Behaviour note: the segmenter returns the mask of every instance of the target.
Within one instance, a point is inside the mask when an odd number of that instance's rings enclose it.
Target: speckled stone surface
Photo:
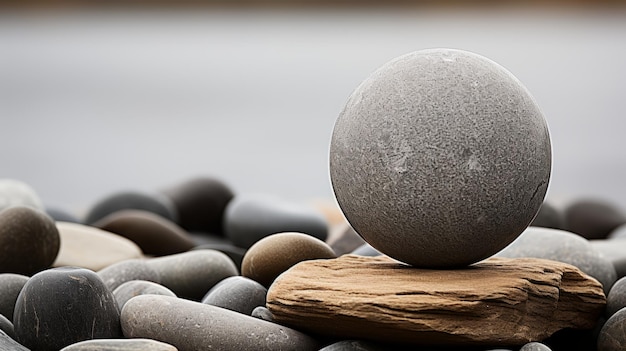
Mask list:
[[[509,72],[489,59],[468,52],[445,49],[431,49],[411,53],[394,59],[377,70],[353,92],[335,125],[330,146],[330,176],[337,200],[349,222],[373,247],[390,256],[404,262],[423,267],[447,267],[471,264],[492,255],[514,240],[530,223],[543,201],[549,182],[551,167],[551,148],[549,132],[543,115],[525,87]]]
[[[622,278],[617,281],[613,285],[607,295],[607,304],[605,312],[605,317],[609,318],[618,311],[626,306],[626,278]]]
[[[623,328],[626,324],[626,308],[623,308],[612,315],[606,322],[599,333],[597,343],[597,351],[621,351],[626,349],[626,333]]]

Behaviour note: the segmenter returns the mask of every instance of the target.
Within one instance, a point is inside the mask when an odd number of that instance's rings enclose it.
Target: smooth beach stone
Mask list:
[[[23,287],[29,279],[27,276],[18,274],[8,273],[2,273],[0,276],[0,313],[12,321],[16,301],[19,294]]]
[[[589,240],[592,247],[602,256],[607,260],[612,263],[616,271],[617,279],[626,276],[626,240],[616,239],[598,239],[596,240]]]
[[[51,217],[54,221],[59,221],[76,223],[80,223],[80,219],[78,219],[78,217],[71,213],[62,209],[54,207],[46,207],[45,210],[46,214]]]
[[[399,346],[391,345],[387,345],[376,343],[370,341],[358,340],[342,340],[326,346],[318,351],[385,351],[393,349],[394,350],[400,350]],[[414,348],[414,346],[411,347]]]
[[[262,306],[258,306],[252,311],[251,315],[252,317],[261,319],[270,322],[274,322],[274,320],[273,316],[269,310],[266,307]]]
[[[265,195],[249,195],[245,196],[239,195],[232,200],[227,207],[224,219],[224,229],[227,236],[235,245],[244,248],[248,248],[261,239],[272,234],[284,232],[298,232],[307,234],[323,241],[328,236],[328,225],[324,216],[313,208]]]
[[[617,278],[615,270],[612,264],[598,253],[588,241],[580,236],[563,230],[535,227],[528,227],[514,242],[498,253],[494,256],[513,258],[524,257],[544,258],[570,264],[577,267],[582,271],[599,281],[603,286],[606,295]]]
[[[81,224],[66,222],[56,222],[56,227],[58,228],[61,240],[61,244],[58,256],[53,264],[54,267],[71,266],[86,268],[95,271],[97,271],[115,263],[130,259],[143,257],[141,249],[133,242],[121,236],[93,227]]]
[[[531,223],[530,226],[543,227],[547,228],[560,229],[565,229],[565,219],[563,213],[556,207],[549,202],[544,201],[539,210],[536,216]]]
[[[511,73],[491,60],[471,52],[449,49],[428,49],[403,55],[383,65],[355,89],[336,122],[330,142],[330,178],[336,198],[346,218],[357,232],[377,250],[402,262],[421,267],[461,267],[477,262],[494,254],[513,241],[530,223],[541,206],[548,187],[551,169],[551,144],[547,124],[539,108],[525,87]]]
[[[25,285],[19,295],[16,303],[14,315],[14,326],[18,342],[34,351],[57,351],[66,346],[80,341],[97,338],[122,338],[120,323],[120,313],[114,297],[95,272],[83,268],[67,267],[44,270],[31,277]]]
[[[34,189],[26,183],[15,179],[0,179],[0,211],[15,206],[23,206],[42,211],[45,211],[44,206],[40,198]]]
[[[118,262],[108,266],[98,271],[97,273],[110,291],[114,291],[119,286],[126,282],[134,280],[142,280],[160,283],[160,276],[158,272],[142,259],[130,259],[124,261]]]
[[[149,294],[154,295],[159,295],[176,297],[176,295],[169,289],[159,284],[150,281],[140,280],[132,280],[122,284],[113,291],[114,296],[120,309],[121,310],[127,301],[136,296]]]
[[[0,330],[0,350],[5,351],[31,351],[25,347],[12,338],[4,332],[5,331]]]
[[[607,295],[607,304],[605,312],[605,317],[609,318],[618,311],[626,306],[626,277],[618,280],[613,285]]]
[[[319,346],[318,342],[309,336],[293,329],[222,308],[178,298],[153,295],[142,295],[129,300],[124,307],[121,314],[121,322],[124,335],[128,338],[147,338],[161,341],[177,347],[179,351],[199,351],[210,350],[233,351],[292,350],[296,351],[318,350]]]
[[[309,235],[301,233],[290,232],[273,234],[260,240],[251,247],[246,253],[242,262],[242,275],[258,282],[264,286],[269,287],[275,278],[295,264],[306,260],[335,258],[336,256],[333,250],[324,242]]]
[[[240,271],[243,258],[247,250],[226,242],[222,243],[206,243],[195,247],[193,250],[200,250],[205,249],[216,250],[221,252],[227,255],[235,264],[238,270]]]
[[[355,255],[373,257],[382,255],[382,253],[374,248],[370,245],[367,243],[365,243],[350,253]]]
[[[147,211],[158,215],[171,221],[176,222],[177,218],[176,210],[168,198],[159,194],[146,194],[134,191],[125,191],[112,194],[101,199],[92,206],[84,219],[84,223],[88,224],[92,224],[108,215],[121,210],[134,209]]]
[[[183,228],[189,231],[205,231],[210,233],[221,234],[223,231],[222,227],[224,211],[226,207],[233,197],[234,193],[229,186],[220,180],[210,177],[197,177],[181,183],[163,192],[171,201],[175,207],[178,213],[178,224]]]
[[[326,242],[334,251],[337,256],[352,252],[361,246],[366,243],[363,239],[348,223],[344,223],[339,230],[338,234],[327,239]]]
[[[172,290],[176,295],[180,297],[198,301],[216,284],[220,281],[228,277],[238,275],[238,271],[234,263],[228,256],[221,252],[214,250],[194,250],[188,252],[145,260],[149,266],[156,270],[159,274],[161,280],[160,284]]]
[[[605,323],[601,330],[597,340],[597,351],[622,351],[626,349],[626,308],[622,308],[612,315]]]
[[[50,267],[59,253],[60,245],[60,236],[53,220],[43,212],[24,206],[15,206],[0,211],[0,273],[16,273],[26,275],[31,275],[37,272]]]
[[[91,340],[83,341],[73,344],[61,349],[61,351],[177,351],[178,349],[171,345],[151,339],[99,339],[95,340]]]
[[[233,276],[224,279],[211,288],[201,301],[203,303],[224,308],[248,315],[250,315],[255,308],[259,306],[265,306],[267,290],[264,286],[253,280],[242,276]]]
[[[522,346],[519,351],[552,351],[551,348],[544,344],[537,342],[531,342]]]
[[[144,253],[148,255],[161,256],[184,252],[189,250],[196,245],[186,231],[173,222],[161,216],[147,211],[139,210],[121,210],[108,215],[94,223],[93,226],[122,236],[132,241],[138,245]]]
[[[0,329],[10,337],[16,340],[16,336],[14,331],[14,327],[12,323],[8,318],[3,315],[0,315]]]
[[[580,235],[588,239],[604,239],[616,228],[626,223],[626,213],[615,205],[607,201],[599,199],[581,199],[572,202],[567,205],[564,210],[565,222],[565,228],[569,231]]]
[[[626,224],[622,224],[611,231],[607,237],[607,239],[626,239]]]

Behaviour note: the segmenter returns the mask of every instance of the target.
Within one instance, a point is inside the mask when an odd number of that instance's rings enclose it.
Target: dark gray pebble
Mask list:
[[[390,346],[382,345],[373,342],[360,340],[343,340],[326,346],[318,351],[385,351],[393,349]],[[397,348],[393,348],[394,350]]]
[[[16,340],[16,336],[14,331],[14,327],[11,321],[4,316],[0,314],[0,330],[4,331],[8,336]]]
[[[163,217],[171,221],[177,222],[177,216],[176,211],[169,199],[162,195],[145,194],[140,192],[132,191],[124,191],[111,194],[101,199],[92,205],[85,218],[83,223],[92,224],[108,215],[121,210],[132,209],[148,211]]]
[[[238,270],[241,271],[241,267],[243,258],[246,252],[246,250],[229,243],[207,243],[195,247],[194,250],[208,249],[212,250],[216,250],[221,252],[227,255],[235,264]]]
[[[274,322],[274,317],[272,313],[266,307],[262,306],[258,306],[252,311],[251,315],[252,317],[261,319],[270,322]]]
[[[226,351],[256,351],[271,350],[296,351],[318,350],[319,346],[318,342],[309,336],[293,329],[222,308],[178,298],[153,295],[142,295],[129,300],[124,307],[121,314],[121,322],[124,334],[128,338],[146,338],[158,340],[175,346],[181,351],[217,350]]]
[[[16,341],[4,332],[5,331],[0,330],[0,350],[5,351],[31,351]]]
[[[43,271],[30,278],[21,291],[16,302],[14,317],[14,327],[18,342],[34,351],[56,351],[68,345],[81,341],[96,338],[122,338],[119,309],[114,297],[95,272],[83,268],[63,267]]]
[[[238,195],[227,205],[224,221],[224,229],[227,236],[234,245],[247,249],[261,239],[272,234],[284,232],[298,232],[310,235],[324,241],[328,234],[328,225],[325,217],[315,209],[273,197],[260,195],[250,196],[244,196]]]
[[[602,199],[579,199],[570,203],[565,207],[564,212],[566,227],[568,231],[578,234],[588,239],[604,239],[615,229],[621,225],[626,223],[626,213],[615,205]]]
[[[98,271],[97,273],[110,291],[113,291],[123,283],[134,280],[143,280],[158,283],[161,281],[159,273],[146,262],[146,260],[140,259],[129,259],[108,266]]]
[[[597,340],[597,351],[621,351],[626,350],[626,308],[622,308],[613,314],[605,323],[601,330]]]
[[[248,315],[250,315],[255,308],[259,306],[265,306],[267,290],[264,286],[253,280],[242,276],[232,276],[221,281],[209,290],[202,300],[202,303],[224,308]]]
[[[51,267],[59,252],[60,246],[60,235],[53,219],[41,211],[29,207],[18,206],[8,208],[0,212],[0,273],[15,273],[27,275],[31,275],[44,269]]]
[[[61,351],[177,351],[177,348],[171,345],[154,340],[148,339],[97,339],[93,340],[89,340],[76,343],[63,348]]]
[[[541,206],[536,216],[531,223],[530,226],[542,227],[556,229],[565,229],[565,220],[564,215],[562,211],[548,201],[544,201]]]
[[[176,297],[176,295],[169,289],[159,284],[153,282],[142,280],[131,280],[133,281],[128,281],[122,284],[113,291],[114,296],[120,309],[121,310],[127,301],[136,296],[149,294],[154,295],[159,295]]]
[[[609,318],[619,310],[626,307],[626,276],[616,281],[613,285],[609,292],[607,296],[607,303],[605,313],[605,317]]]
[[[198,301],[216,284],[220,281],[231,276],[235,276],[239,273],[235,264],[228,256],[221,252],[216,250],[194,250],[183,253],[145,260],[150,267],[157,271],[160,277],[160,283],[174,292],[177,296],[193,300]]]
[[[12,321],[16,301],[19,294],[23,287],[29,279],[27,276],[18,274],[8,273],[2,273],[0,276],[0,313]]]

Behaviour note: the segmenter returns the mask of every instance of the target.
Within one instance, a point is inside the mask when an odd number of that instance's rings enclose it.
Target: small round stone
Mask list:
[[[28,184],[18,180],[12,179],[0,179],[0,211],[15,206],[23,206],[42,211],[46,210],[45,209],[40,198],[34,189]]]
[[[212,288],[209,291],[202,300],[202,303],[224,308],[248,315],[250,315],[255,308],[259,306],[265,306],[266,300],[267,289],[256,281],[242,276],[232,276],[221,281]]]
[[[106,196],[95,203],[88,212],[83,223],[91,224],[110,214],[121,210],[132,209],[148,211],[175,222],[177,219],[177,214],[175,209],[170,200],[165,196],[158,194],[146,194],[134,191],[122,191]]]
[[[612,315],[605,323],[601,330],[597,340],[597,351],[622,351],[626,349],[626,308],[622,308]]]
[[[626,213],[614,204],[601,199],[579,199],[568,204],[564,210],[566,229],[571,232],[578,234],[588,239],[605,239],[614,230],[621,225],[626,224]]]
[[[70,267],[65,267],[45,270],[31,277],[25,285],[19,295],[16,303],[14,317],[14,328],[19,342],[34,351],[57,351],[66,346],[81,341],[96,338],[121,338],[120,313],[116,302],[112,294],[97,275],[92,271],[86,269]]]
[[[14,206],[0,212],[0,273],[16,273],[26,275],[31,275],[52,265],[60,250],[60,235],[54,221],[48,216],[42,212],[29,207],[21,206]]]
[[[140,280],[131,280],[122,284],[113,291],[114,296],[120,309],[121,310],[126,302],[132,298],[141,295],[159,295],[176,297],[176,295],[169,289],[159,284],[150,281]]]
[[[307,234],[289,232],[291,233],[280,233],[271,235],[260,240],[251,247],[246,253],[243,259],[242,266],[242,275],[258,282],[264,286],[269,287],[276,277],[297,263],[307,260],[316,259],[327,259],[336,257],[335,253],[326,243]]]
[[[375,248],[393,258],[416,266],[429,267],[456,267],[468,265],[493,255],[514,240],[531,222],[543,201],[549,182],[551,167],[551,144],[547,124],[537,105],[525,87],[511,73],[492,61],[476,54],[453,49],[430,49],[403,55],[384,65],[363,82],[352,94],[336,122],[330,144],[330,176],[337,200],[347,219],[356,231]]]
[[[605,314],[606,317],[609,318],[619,310],[626,307],[626,277],[620,279],[614,283],[607,295],[607,304]]]
[[[262,306],[258,306],[252,311],[251,316],[257,318],[270,322],[274,322],[274,318],[272,313],[266,307]]]
[[[98,271],[97,273],[110,291],[114,291],[119,286],[129,281],[137,280],[152,281],[150,282],[160,283],[160,274],[144,260],[138,259],[129,259],[108,266]]]
[[[30,278],[24,275],[9,273],[0,274],[0,313],[12,321],[13,317],[16,300],[21,290],[28,280]]]

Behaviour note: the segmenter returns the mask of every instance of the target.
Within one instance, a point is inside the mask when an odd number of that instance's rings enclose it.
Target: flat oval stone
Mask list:
[[[117,302],[120,309],[121,310],[126,302],[132,298],[141,295],[145,295],[149,294],[154,295],[159,295],[176,297],[176,295],[169,289],[159,284],[153,282],[142,280],[132,280],[122,284],[113,291],[113,294]]]
[[[91,340],[83,341],[73,344],[61,349],[61,351],[177,351],[178,349],[171,345],[151,339],[100,339],[96,340]]]
[[[97,271],[115,263],[130,259],[143,257],[141,249],[133,242],[121,236],[93,227],[76,223],[64,222],[57,222],[56,225],[59,231],[61,242],[59,253],[53,265],[55,267],[70,266],[81,267]]]
[[[161,341],[175,346],[180,351],[216,350],[228,351],[297,350],[296,351],[319,350],[319,343],[309,336],[293,329],[218,307],[178,298],[153,295],[142,295],[129,300],[123,308],[121,316],[121,322],[124,335],[128,338],[147,338]]]
[[[143,280],[158,283],[161,281],[159,273],[144,260],[138,259],[131,259],[119,262],[118,262],[108,266],[97,272],[97,273],[110,291],[114,291],[119,286],[126,282],[134,280]]]
[[[553,260],[570,264],[579,268],[580,270],[598,280],[603,286],[606,295],[617,278],[615,270],[612,264],[598,253],[587,240],[578,235],[563,230],[535,227],[529,227],[510,245],[496,255],[500,257],[516,258],[527,257],[541,258]]]
[[[178,222],[180,226],[189,231],[203,231],[215,234],[221,234],[223,231],[222,227],[224,211],[227,205],[233,198],[234,194],[230,187],[220,180],[210,177],[199,177],[190,179],[164,191],[164,193],[171,201],[177,210],[179,218]]]
[[[597,351],[623,351],[626,347],[626,333],[624,333],[624,327],[626,324],[626,308],[622,308],[612,315],[606,322],[602,328],[598,337],[597,344]]]
[[[336,256],[333,250],[324,242],[309,235],[300,233],[291,233],[279,233],[271,235],[260,240],[251,247],[246,253],[242,262],[242,275],[258,282],[266,287],[270,286],[275,278],[295,264],[306,260],[335,258]]]
[[[34,189],[26,183],[15,179],[0,179],[0,211],[15,206],[23,206],[42,211],[46,210],[45,209],[40,198]]]
[[[168,198],[158,194],[146,194],[134,191],[123,191],[108,195],[95,203],[88,212],[83,222],[90,225],[110,214],[120,210],[133,209],[151,212],[176,223],[177,217],[176,211],[171,202]]]
[[[31,275],[37,272],[50,267],[59,253],[60,245],[60,236],[53,220],[41,211],[26,206],[14,206],[0,212],[0,273],[16,273],[26,275]]]
[[[16,303],[14,317],[14,326],[18,341],[23,345],[34,351],[57,351],[66,346],[80,341],[97,338],[121,338],[120,317],[118,306],[113,296],[96,273],[83,268],[63,267],[43,271],[31,277],[25,285],[19,295]]]
[[[599,199],[579,199],[568,204],[564,210],[566,229],[571,232],[578,234],[588,239],[604,239],[615,229],[621,225],[626,223],[626,213],[610,202]]]
[[[192,239],[185,230],[181,228],[173,222],[161,216],[147,211],[139,210],[121,210],[108,215],[94,223],[93,226],[122,236],[136,243],[144,253],[148,255],[161,256],[184,252],[192,249],[195,245]]]
[[[13,317],[14,309],[17,298],[21,290],[28,280],[30,278],[24,275],[9,273],[2,273],[0,276],[0,313],[12,321]]]
[[[626,278],[621,278],[615,282],[607,295],[607,304],[605,312],[605,317],[609,318],[618,311],[626,306]]]
[[[250,195],[244,196],[238,195],[227,205],[224,221],[224,229],[227,236],[235,245],[244,248],[248,248],[261,239],[272,234],[284,232],[298,232],[307,234],[324,241],[328,234],[328,225],[325,217],[315,209],[269,196],[259,195]]]
[[[264,286],[253,280],[242,276],[233,276],[224,279],[211,288],[201,301],[203,303],[224,308],[248,315],[250,315],[255,308],[259,306],[265,306],[267,290]]]
[[[7,351],[31,351],[25,347],[6,334],[4,331],[0,330],[0,350]]]
[[[176,295],[180,297],[198,301],[216,284],[220,281],[228,277],[238,275],[238,271],[235,265],[230,258],[223,253],[215,250],[194,250],[188,252],[172,255],[149,259],[145,261],[155,270],[159,273],[161,280],[161,284],[173,291]]]
[[[337,201],[350,224],[372,246],[383,253],[403,262],[422,267],[458,267],[468,265],[491,256],[513,241],[530,223],[539,209],[546,193],[551,171],[551,144],[547,124],[539,108],[525,87],[510,72],[487,58],[465,51],[449,49],[429,49],[403,55],[385,64],[371,75],[353,92],[335,124],[330,145],[330,177]]]

